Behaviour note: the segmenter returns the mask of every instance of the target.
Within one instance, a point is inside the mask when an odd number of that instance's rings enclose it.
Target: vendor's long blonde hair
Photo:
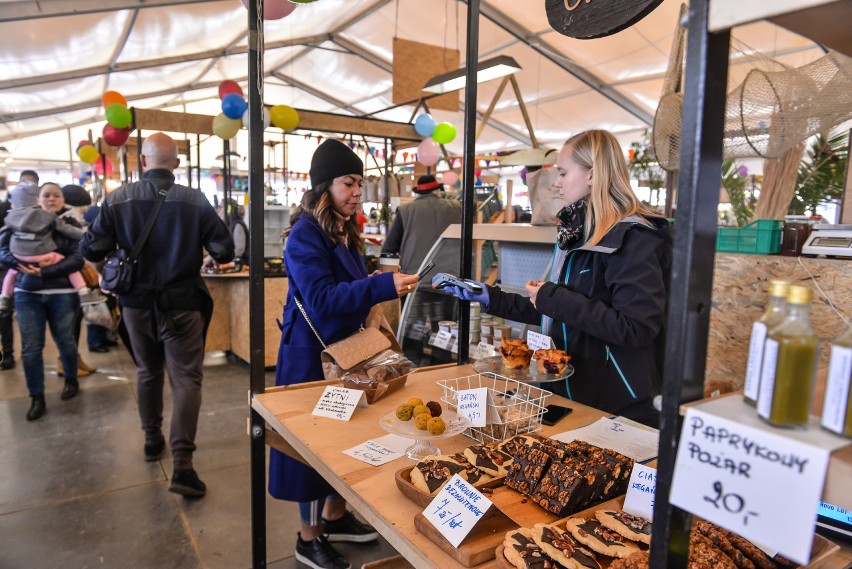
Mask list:
[[[572,157],[574,161],[592,171],[592,186],[588,201],[589,210],[584,228],[586,245],[595,246],[612,227],[626,217],[635,214],[645,217],[657,216],[640,203],[630,185],[628,171],[620,144],[612,133],[602,130],[589,130],[570,137],[564,145],[572,145]]]

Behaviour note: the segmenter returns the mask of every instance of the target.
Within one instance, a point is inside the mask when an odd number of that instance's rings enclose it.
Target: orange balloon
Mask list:
[[[102,99],[102,103],[105,108],[111,104],[115,103],[119,103],[127,107],[127,102],[124,96],[116,91],[108,91],[103,94]]]

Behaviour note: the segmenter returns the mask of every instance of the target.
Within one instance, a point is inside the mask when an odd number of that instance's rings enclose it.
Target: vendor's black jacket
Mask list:
[[[554,318],[550,333],[556,348],[567,352],[576,371],[567,384],[560,382],[548,384],[548,389],[587,405],[656,426],[658,416],[652,405],[652,399],[660,390],[666,319],[666,305],[672,257],[672,240],[665,219],[650,218],[648,226],[636,217],[631,216],[611,229],[596,247],[581,246],[568,251],[558,275],[558,283],[547,282],[540,288],[536,301],[538,309],[525,297],[489,287],[490,304],[487,310],[490,314],[529,324],[540,324],[542,315]]]
[[[81,270],[85,262],[79,250],[80,241],[68,238],[58,232],[54,232],[52,237],[58,248],[54,250],[65,257],[55,264],[47,266],[41,268],[41,277],[18,272],[15,283],[16,288],[35,292],[45,290],[65,289],[74,290],[67,276]],[[10,250],[11,229],[4,226],[0,234],[0,263],[6,267],[15,268],[22,262],[17,260]],[[80,225],[72,218],[66,218],[67,222],[76,225]],[[65,209],[59,215],[69,210]]]
[[[176,184],[172,173],[164,169],[153,169],[144,173],[142,180],[126,185],[107,195],[96,218],[84,236],[81,245],[82,254],[91,261],[98,262],[118,247],[129,253],[140,235],[155,204],[159,188],[168,189],[168,193],[151,232],[139,256],[133,290],[119,297],[121,306],[136,308],[175,310],[205,310],[208,295],[200,273],[204,247],[218,263],[230,262],[234,255],[234,246],[228,229],[217,215],[214,208],[200,191]]]

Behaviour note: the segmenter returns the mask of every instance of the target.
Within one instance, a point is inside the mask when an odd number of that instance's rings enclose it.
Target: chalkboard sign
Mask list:
[[[590,39],[608,36],[618,32],[641,20],[661,4],[663,0],[546,0],[546,11],[549,23],[554,30],[566,36],[578,39]]]

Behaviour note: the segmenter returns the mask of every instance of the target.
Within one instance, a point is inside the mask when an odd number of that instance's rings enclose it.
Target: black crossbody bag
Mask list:
[[[158,189],[158,197],[155,203],[154,208],[148,218],[142,233],[137,240],[129,254],[123,249],[119,248],[107,256],[102,271],[101,289],[109,294],[120,295],[129,293],[134,285],[138,257],[151,231],[168,192],[171,187],[164,189]]]

